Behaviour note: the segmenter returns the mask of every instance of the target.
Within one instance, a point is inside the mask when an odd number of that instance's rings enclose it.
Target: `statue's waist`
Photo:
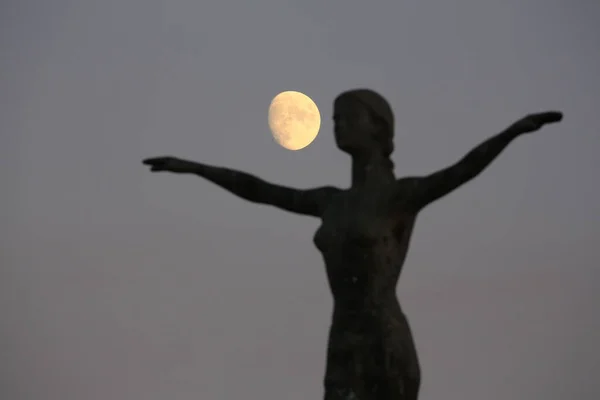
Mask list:
[[[405,318],[403,314],[395,294],[387,296],[372,296],[360,297],[356,296],[349,298],[335,298],[334,302],[333,317],[333,323],[340,322],[354,323],[355,322],[372,323],[376,325],[382,324],[384,325],[392,320]]]
[[[385,354],[403,354],[410,351],[412,344],[412,337],[405,316],[401,311],[370,315],[365,313],[352,315],[335,313],[329,333],[328,348],[329,357],[335,357],[339,356],[343,358],[349,356],[361,358],[366,357],[370,359]]]
[[[339,282],[331,284],[332,293],[334,301],[334,310],[342,313],[357,314],[365,313],[370,314],[385,314],[391,310],[399,309],[399,306],[395,291],[395,285],[384,283],[381,285],[363,285],[357,284],[351,285],[341,284]]]
[[[390,317],[385,318],[381,317],[368,317],[363,315],[354,318],[342,317],[335,318],[330,329],[328,344],[328,351],[329,355],[349,356],[361,358],[366,357],[370,359],[386,353],[402,353],[404,348],[410,344],[411,336],[406,324],[397,322],[405,317],[402,316]]]

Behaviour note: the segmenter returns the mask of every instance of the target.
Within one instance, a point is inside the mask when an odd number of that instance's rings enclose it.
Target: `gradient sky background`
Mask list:
[[[388,97],[396,112],[396,150],[393,157],[398,175],[425,174],[451,164],[480,142],[527,113],[557,108],[565,112],[564,122],[518,140],[474,182],[426,209],[418,220],[398,293],[413,326],[423,367],[422,399],[467,400],[595,399],[600,397],[600,316],[598,312],[600,212],[598,107],[600,103],[599,2],[588,0],[538,0],[376,1],[258,0],[254,1],[132,0],[5,0],[0,7],[0,176],[2,180],[0,312],[0,398],[8,400],[321,399],[327,333],[332,303],[320,255],[311,242],[319,221],[244,202],[212,184],[190,176],[152,175],[139,163],[143,157],[168,154],[246,170],[273,182],[300,187],[350,184],[350,159],[336,149],[331,132],[331,104],[338,92],[355,87],[372,87]],[[267,108],[272,97],[282,90],[300,90],[316,100],[325,122],[314,144],[294,153],[278,147],[267,132]]]

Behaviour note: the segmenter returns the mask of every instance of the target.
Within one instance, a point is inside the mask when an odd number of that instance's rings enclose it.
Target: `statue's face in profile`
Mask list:
[[[373,146],[377,146],[377,142],[374,139],[374,135],[379,128],[377,122],[372,116],[370,110],[361,103],[349,97],[343,97],[336,100],[334,104],[334,113],[333,117],[334,127],[334,133],[337,146],[343,151],[352,154],[363,152],[368,152]]]

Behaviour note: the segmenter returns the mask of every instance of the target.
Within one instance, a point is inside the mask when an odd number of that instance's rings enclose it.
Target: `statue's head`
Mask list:
[[[341,93],[334,101],[334,129],[336,143],[341,150],[351,155],[366,154],[378,152],[388,158],[393,151],[393,141],[394,119],[392,110],[388,103],[380,94],[368,89],[355,89]]]

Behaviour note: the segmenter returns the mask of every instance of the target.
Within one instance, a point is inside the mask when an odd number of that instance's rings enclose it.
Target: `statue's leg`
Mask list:
[[[420,382],[418,378],[403,375],[403,376],[394,376],[391,381],[389,379],[381,384],[378,389],[371,393],[371,398],[379,400],[417,400],[418,398]]]
[[[419,392],[420,386],[420,377],[416,376],[406,376],[403,383],[404,389],[404,398],[407,400],[417,400]]]
[[[414,345],[412,342],[411,345],[406,347],[401,359],[398,363],[399,368],[394,372],[398,375],[391,378],[396,382],[392,385],[395,386],[394,393],[401,393],[401,399],[406,400],[418,400],[418,396],[421,384],[421,377],[420,366]]]
[[[387,379],[387,386],[390,393],[390,398],[398,398],[404,400],[418,400],[418,396],[421,384],[421,371],[415,344],[410,327],[406,318],[403,316],[396,320],[397,324],[394,338],[390,340],[390,344],[387,350],[387,362],[386,368],[388,372]]]
[[[325,392],[324,400],[360,400],[351,388],[335,387],[326,387]]]
[[[406,368],[408,363],[404,364],[405,368],[395,371],[388,375],[384,373],[377,375],[364,375],[360,377],[356,377],[354,383],[339,381],[338,382],[326,381],[325,386],[325,393],[324,400],[418,400],[418,396],[420,387],[420,377],[418,365],[415,358],[412,368]]]
[[[408,328],[410,341],[410,345],[408,346],[404,377],[404,393],[407,400],[417,400],[421,384],[421,370],[416,349],[410,328]]]

